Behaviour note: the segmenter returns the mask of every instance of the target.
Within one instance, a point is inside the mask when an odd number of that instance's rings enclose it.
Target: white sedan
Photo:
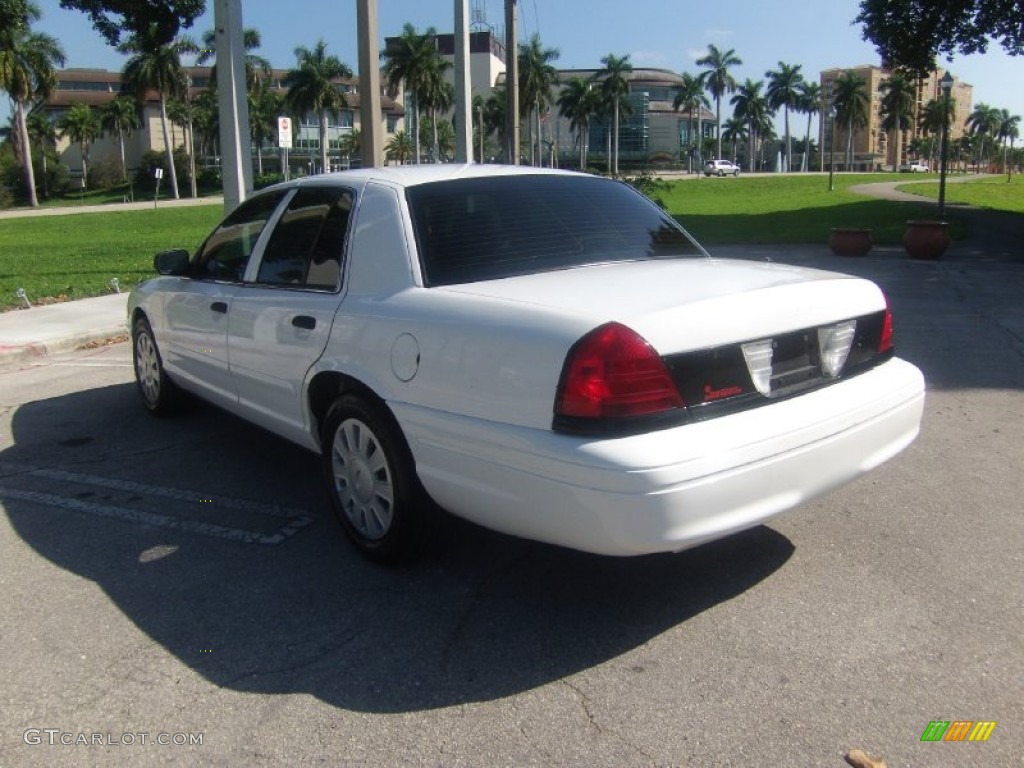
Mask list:
[[[496,166],[425,166],[360,170],[308,178],[263,190],[233,211],[194,254],[168,250],[154,259],[159,276],[136,287],[128,301],[138,388],[149,411],[168,413],[183,389],[320,454],[335,515],[358,550],[389,563],[415,555],[428,541],[442,509],[499,531],[596,553],[628,555],[680,550],[748,528],[851,480],[903,450],[918,434],[925,394],[919,369],[893,355],[891,315],[881,290],[868,280],[787,265],[710,258],[671,217],[625,184],[583,174]]]

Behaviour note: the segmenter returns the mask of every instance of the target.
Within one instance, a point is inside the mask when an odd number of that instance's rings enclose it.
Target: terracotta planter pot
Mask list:
[[[907,227],[903,240],[904,247],[910,257],[914,259],[929,260],[937,260],[943,255],[949,246],[950,240],[948,229],[948,222],[929,220],[912,220],[907,222]]]
[[[873,247],[872,230],[857,228],[832,228],[829,240],[829,247],[837,256],[849,256],[858,257],[866,255]]]

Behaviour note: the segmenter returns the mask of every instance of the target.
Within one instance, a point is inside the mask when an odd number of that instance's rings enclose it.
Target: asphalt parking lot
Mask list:
[[[1024,766],[1024,471],[1024,263],[962,256],[935,263],[912,262],[893,249],[849,262],[803,247],[788,254],[790,260],[864,274],[882,284],[895,311],[897,352],[923,368],[930,386],[922,435],[905,453],[852,485],[749,532],[679,555],[620,560],[592,556],[513,539],[452,520],[437,553],[416,565],[388,571],[359,559],[334,528],[313,455],[209,407],[197,406],[174,420],[154,420],[135,401],[128,344],[117,345],[0,367],[0,657],[4,679],[0,712],[0,766],[48,765],[621,766],[843,766],[842,754],[856,747],[898,766]],[[936,720],[997,722],[987,742],[921,742],[922,733]]]

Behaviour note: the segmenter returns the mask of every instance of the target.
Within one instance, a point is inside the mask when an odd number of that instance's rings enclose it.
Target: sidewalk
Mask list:
[[[75,349],[91,342],[103,341],[128,334],[126,312],[128,293],[123,293],[45,305],[0,313],[0,363],[16,362]]]

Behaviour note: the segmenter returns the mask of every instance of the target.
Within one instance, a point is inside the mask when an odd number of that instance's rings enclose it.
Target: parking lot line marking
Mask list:
[[[19,473],[48,479],[152,496],[181,501],[211,503],[223,508],[236,510],[275,517],[291,518],[317,517],[306,510],[286,507],[247,500],[190,491],[180,489],[63,470],[39,468],[34,466],[0,462],[0,470],[6,471],[11,470]]]
[[[129,522],[183,531],[236,542],[276,545],[293,535],[299,530],[312,522],[312,517],[292,517],[290,523],[269,535],[243,529],[225,527],[199,521],[177,518],[167,515],[72,499],[53,494],[23,490],[0,486],[0,500],[11,499],[36,503],[51,507],[89,514],[100,517],[119,519]]]

